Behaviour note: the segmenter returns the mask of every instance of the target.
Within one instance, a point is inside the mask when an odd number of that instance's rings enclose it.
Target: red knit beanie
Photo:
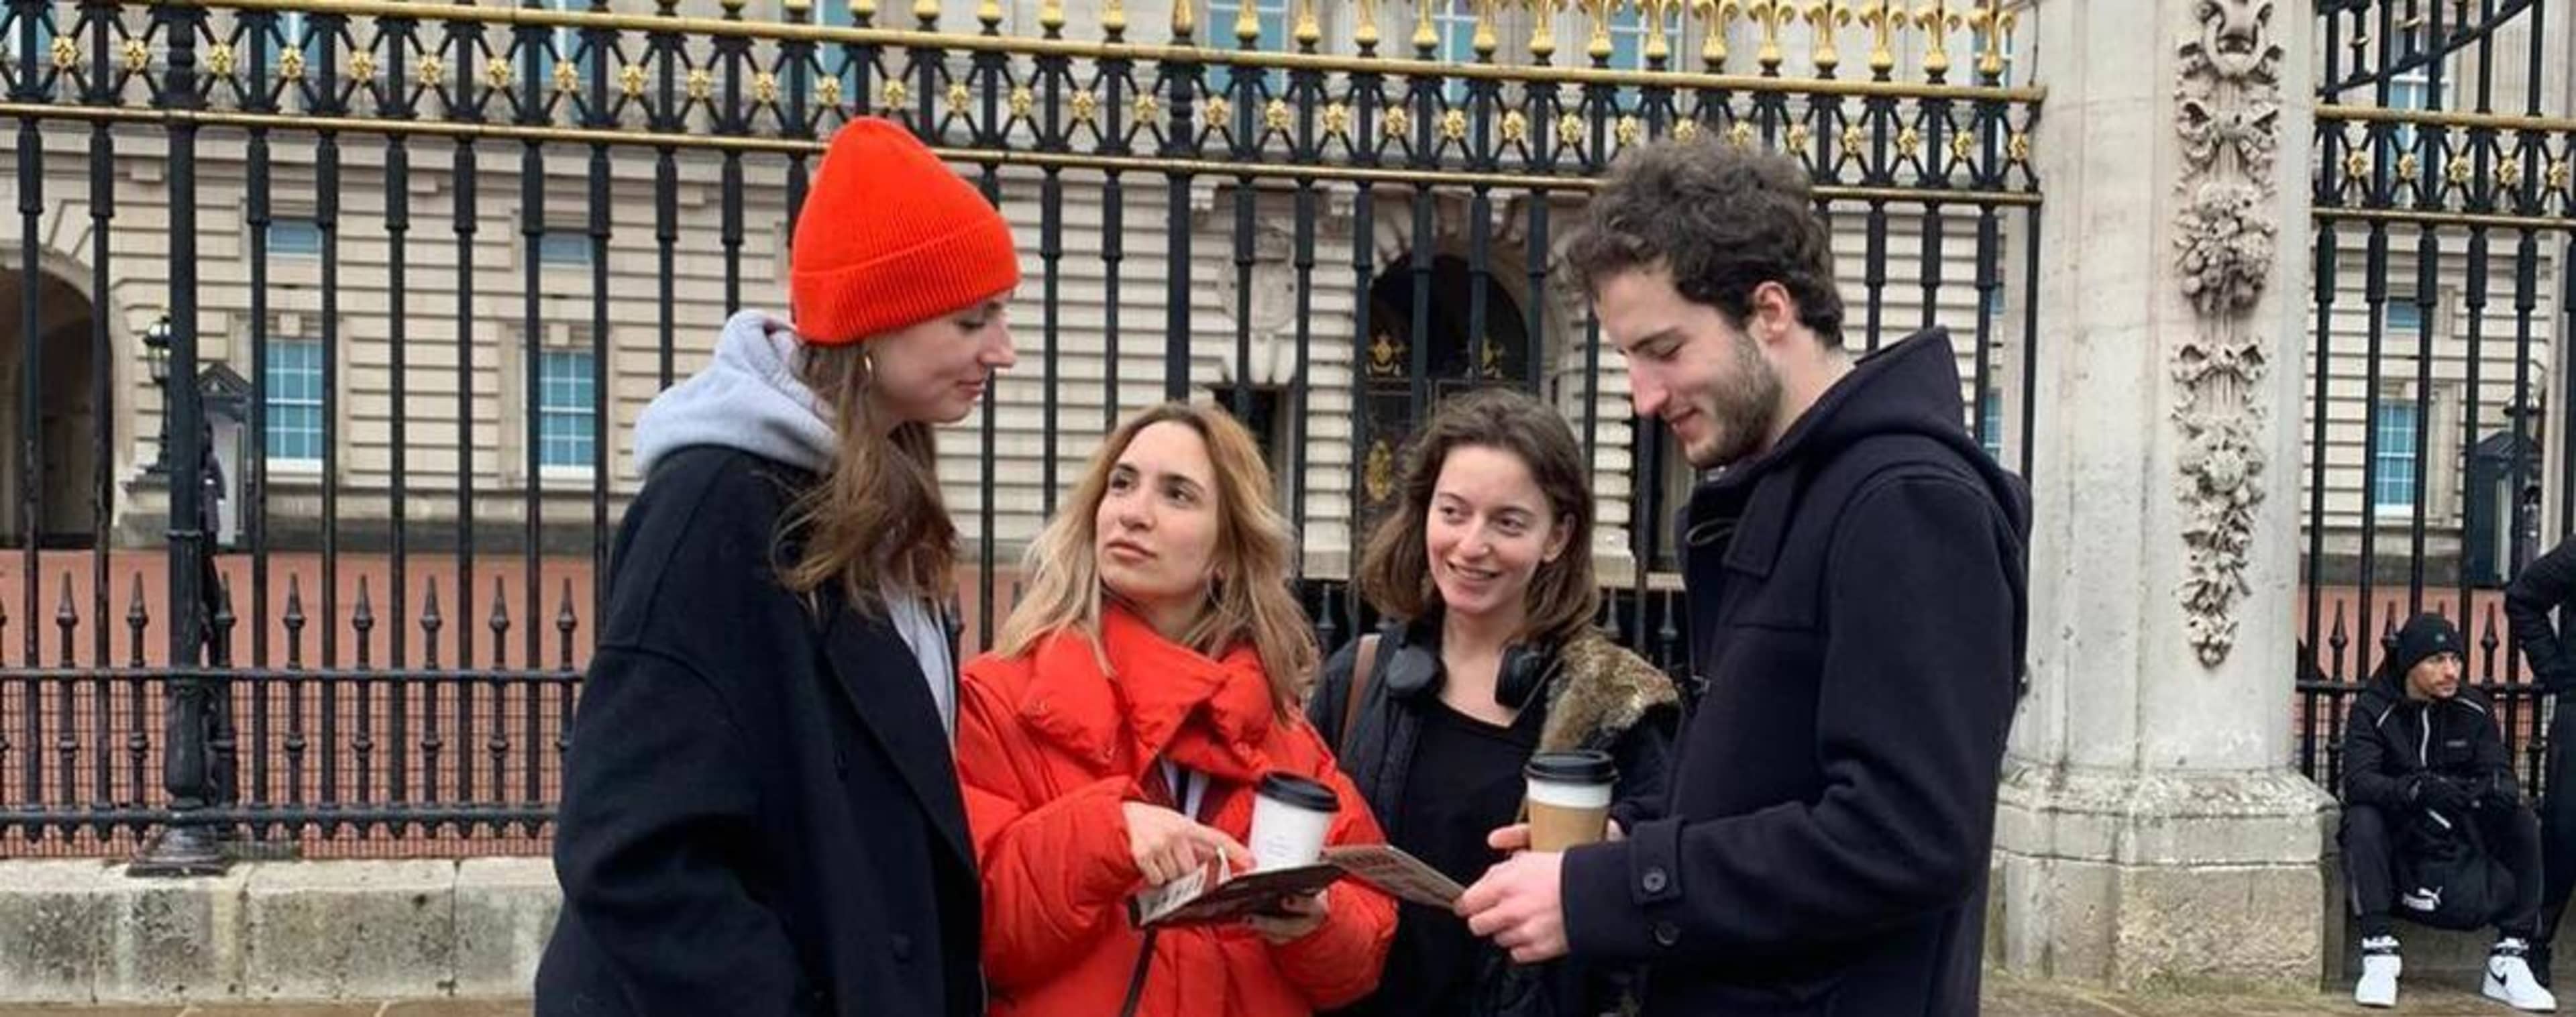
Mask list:
[[[806,342],[821,345],[847,344],[957,311],[1016,287],[1020,278],[1019,261],[1008,225],[996,209],[905,128],[886,119],[854,119],[836,133],[820,163],[794,229],[791,245],[790,300],[795,329]]]

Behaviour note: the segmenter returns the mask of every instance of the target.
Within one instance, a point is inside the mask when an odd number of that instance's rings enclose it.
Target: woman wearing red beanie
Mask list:
[[[1131,927],[1124,905],[1139,889],[1168,882],[1220,857],[1242,860],[1259,787],[1288,784],[1339,802],[1323,836],[1329,845],[1383,840],[1368,808],[1295,704],[1318,651],[1287,581],[1294,536],[1270,501],[1271,482],[1253,438],[1213,406],[1165,404],[1129,420],[1104,442],[1078,487],[1029,551],[1030,580],[992,652],[966,669],[958,757],[985,885],[985,949],[996,1017],[1112,1017],[1128,999],[1152,1017],[1300,1017],[1349,1002],[1375,985],[1396,921],[1390,898],[1347,880],[1314,897],[1280,900],[1274,917],[1161,930],[1149,939]]]
[[[792,239],[791,322],[750,311],[728,321],[707,369],[658,397],[636,424],[636,455],[647,482],[622,522],[603,629],[574,722],[554,846],[564,905],[535,981],[538,1015],[841,1015],[957,1017],[982,1013],[979,884],[954,768],[955,674],[943,605],[953,595],[957,532],[940,499],[931,429],[969,416],[994,371],[1015,362],[1003,309],[1020,276],[1011,233],[992,207],[899,125],[862,119],[839,131],[821,162]]]

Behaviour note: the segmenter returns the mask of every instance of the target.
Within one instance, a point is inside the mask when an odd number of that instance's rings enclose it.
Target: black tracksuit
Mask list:
[[[2521,797],[2507,750],[2485,697],[2464,686],[2451,698],[2427,702],[2408,699],[2395,678],[2383,673],[2361,692],[2347,722],[2344,746],[2342,841],[2350,904],[2366,937],[2387,934],[2396,891],[2394,884],[2395,845],[2405,823],[2427,806],[2431,778],[2464,784],[2475,804],[2463,811],[2478,827],[2487,848],[2513,875],[2515,903],[2496,925],[2503,936],[2533,937],[2540,907],[2540,832],[2537,818]]]

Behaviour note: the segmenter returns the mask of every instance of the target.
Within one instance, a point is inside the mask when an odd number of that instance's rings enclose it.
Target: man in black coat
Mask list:
[[[2576,539],[2563,543],[2526,566],[2506,589],[2505,608],[2513,644],[2520,649],[2536,682],[2553,698],[2576,686],[2576,662],[2559,624],[2576,618]],[[2529,961],[2544,985],[2551,984],[2551,946],[2572,892],[2576,894],[2576,714],[2562,696],[2553,712],[2546,743],[2549,747],[2540,811],[2544,884],[2540,905],[2541,923]]]
[[[2450,622],[2435,613],[2411,618],[2394,636],[2380,668],[2354,702],[2343,736],[2342,841],[2349,904],[2360,926],[2363,969],[2354,989],[2357,1004],[2382,1007],[2395,1005],[2401,964],[2392,916],[2439,910],[2439,895],[2411,892],[2397,884],[2397,866],[2418,823],[2446,830],[2459,823],[2473,824],[2487,853],[2502,863],[2514,881],[2508,907],[2494,919],[2499,933],[2482,980],[2484,995],[2519,1009],[2549,1013],[2555,1000],[2534,978],[2526,960],[2541,903],[2539,822],[2522,799],[2506,747],[2486,697],[2461,684],[2462,640]]]
[[[1706,692],[1680,736],[1664,815],[1637,824],[1622,841],[1555,854],[1523,853],[1497,866],[1461,900],[1472,927],[1528,962],[1567,953],[1607,963],[1647,963],[1646,1014],[1970,1015],[1976,1012],[1993,813],[2024,643],[2027,494],[1967,434],[1955,352],[1945,332],[1933,328],[1859,360],[1845,352],[1827,228],[1817,219],[1805,169],[1792,159],[1704,140],[1662,142],[1628,154],[1590,206],[1588,227],[1568,252],[1629,372],[1637,413],[1668,425],[1694,467],[1723,470],[1693,494],[1684,527],[1692,665]],[[1518,846],[1518,831],[1498,831],[1497,846]]]

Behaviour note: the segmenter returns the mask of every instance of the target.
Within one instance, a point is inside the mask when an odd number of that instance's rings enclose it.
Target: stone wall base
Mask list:
[[[129,1003],[527,996],[561,900],[549,861],[542,858],[491,858],[456,861],[307,861],[236,864],[225,876],[169,880],[129,878],[121,865],[95,860],[19,860],[0,862],[0,1003]]]
[[[2017,975],[2124,986],[2281,990],[2320,985],[2343,948],[2340,896],[2330,879],[2332,799],[2290,771],[2182,775],[2010,766],[1999,801],[1997,841],[1989,900],[1988,960]]]

